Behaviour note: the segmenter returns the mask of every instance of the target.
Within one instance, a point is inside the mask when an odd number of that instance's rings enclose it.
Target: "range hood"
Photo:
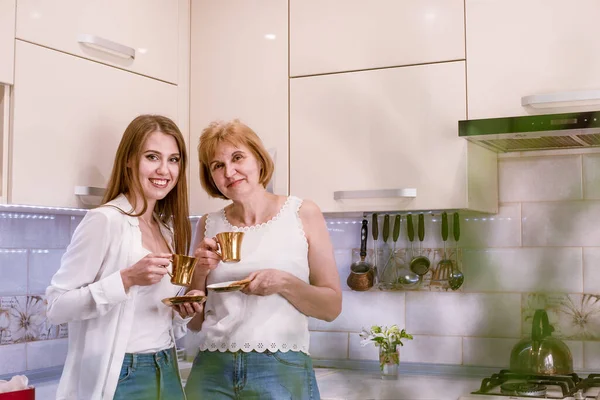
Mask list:
[[[600,147],[600,111],[587,112],[552,114],[503,118],[484,119],[459,121],[459,136],[498,153],[558,149],[578,149],[592,147]]]

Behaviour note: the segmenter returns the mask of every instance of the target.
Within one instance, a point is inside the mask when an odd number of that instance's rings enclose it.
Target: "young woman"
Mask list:
[[[185,390],[188,400],[253,398],[262,399],[319,399],[319,393],[309,352],[308,316],[332,322],[341,312],[341,290],[331,242],[322,213],[313,202],[292,196],[279,196],[265,191],[274,169],[272,160],[258,137],[250,128],[238,121],[226,123],[212,123],[201,135],[199,149],[201,186],[212,196],[231,200],[232,204],[220,211],[203,217],[198,224],[197,234],[199,245],[194,252],[199,261],[194,278],[194,288],[204,291],[207,284],[250,278],[250,283],[243,291],[219,293],[210,291],[203,315],[199,312],[189,324],[191,329],[200,331],[200,351],[194,362]],[[240,263],[230,264],[221,262],[214,236],[223,231],[244,231]]]
[[[174,348],[176,339],[184,334],[189,317],[201,309],[196,303],[174,310],[161,303],[161,299],[174,296],[181,288],[171,284],[168,275],[172,253],[188,254],[191,232],[188,216],[186,172],[187,158],[184,140],[176,124],[168,118],[155,115],[143,115],[134,119],[125,131],[117,151],[111,176],[102,206],[88,212],[78,226],[46,293],[48,302],[47,317],[52,324],[69,323],[69,348],[56,399],[73,400],[77,399],[104,400],[114,399],[141,400],[168,399],[180,400],[185,398],[180,381]]]

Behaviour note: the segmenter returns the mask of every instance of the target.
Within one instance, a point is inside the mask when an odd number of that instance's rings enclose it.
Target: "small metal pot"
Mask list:
[[[365,291],[370,289],[374,284],[375,273],[371,264],[365,261],[366,255],[368,227],[367,226],[368,222],[365,218],[362,223],[361,232],[361,237],[360,260],[354,263],[350,266],[351,271],[347,279],[347,285],[352,289],[358,291]]]
[[[548,316],[545,310],[536,310],[533,320],[532,335],[531,339],[527,338],[522,340],[516,344],[512,350],[510,360],[510,370],[524,374],[547,375],[565,375],[573,373],[573,364],[571,352],[565,343],[558,339],[550,336],[554,329],[549,323]]]
[[[353,290],[358,291],[365,291],[370,289],[374,284],[374,269],[364,265],[359,266],[351,266],[351,272],[347,279],[347,283],[349,287]]]
[[[419,256],[413,258],[410,262],[410,270],[416,274],[422,276],[426,274],[429,270],[431,263],[428,257],[422,255],[422,245],[424,238],[425,233],[424,228],[424,216],[421,212],[418,217],[418,234],[420,242],[419,249]]]

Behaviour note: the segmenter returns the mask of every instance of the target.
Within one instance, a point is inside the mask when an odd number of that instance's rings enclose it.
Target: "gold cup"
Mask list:
[[[216,235],[216,241],[218,242],[220,249],[218,253],[222,258],[222,262],[239,262],[241,259],[241,248],[244,232],[221,232]]]
[[[190,286],[192,281],[193,273],[198,260],[197,258],[179,254],[173,254],[172,269],[171,279],[171,283],[181,286]]]

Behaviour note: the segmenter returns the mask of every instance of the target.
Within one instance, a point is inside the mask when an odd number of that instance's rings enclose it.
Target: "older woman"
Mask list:
[[[188,400],[203,399],[255,398],[266,399],[319,399],[319,394],[309,353],[308,316],[332,322],[341,312],[341,291],[331,243],[324,218],[320,210],[313,202],[292,196],[279,196],[265,191],[273,173],[273,163],[256,132],[237,120],[228,123],[213,123],[202,132],[199,145],[200,175],[202,186],[211,196],[231,200],[231,204],[218,212],[206,215],[198,222],[195,256],[200,259],[194,277],[194,289],[205,291],[208,284],[248,278],[252,281],[241,291],[221,293],[209,291],[204,313],[198,313],[188,325],[193,330],[200,330],[200,352],[196,358],[185,389]],[[214,236],[223,231],[245,231],[240,263],[222,263]]]

